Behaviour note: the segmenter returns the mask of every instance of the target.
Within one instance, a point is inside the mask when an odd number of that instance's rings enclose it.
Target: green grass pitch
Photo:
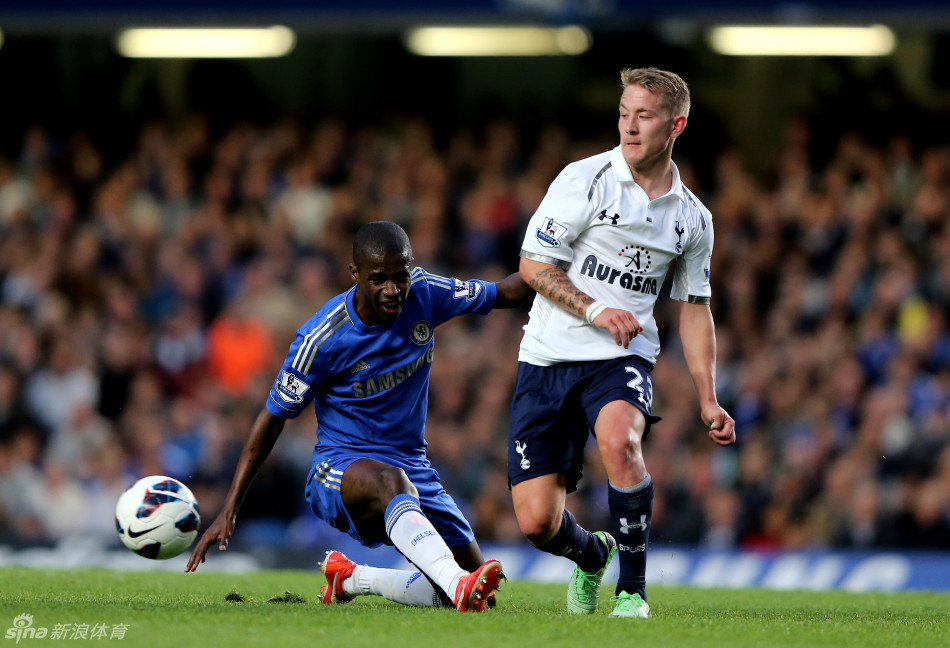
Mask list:
[[[950,647],[950,593],[913,593],[781,592],[758,589],[715,589],[663,586],[649,588],[654,617],[647,620],[609,619],[611,584],[605,582],[599,613],[585,617],[567,616],[564,602],[565,586],[516,581],[503,585],[497,608],[484,614],[460,614],[451,610],[409,608],[374,597],[362,597],[346,605],[322,606],[317,598],[323,575],[301,571],[266,571],[238,574],[217,573],[121,572],[102,569],[66,570],[0,567],[0,648],[57,644],[196,648],[259,646],[263,647],[390,648],[463,647],[574,648],[714,646],[825,647]],[[18,645],[10,634],[14,618],[22,613],[33,617],[30,627],[53,629],[56,624],[104,626],[107,631],[126,625],[124,636],[38,638],[22,635]]]

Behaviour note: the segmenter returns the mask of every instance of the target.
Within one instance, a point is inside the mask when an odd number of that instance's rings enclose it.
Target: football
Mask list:
[[[199,506],[192,492],[182,483],[174,478],[157,475],[140,479],[119,497],[116,507],[116,528],[122,543],[130,550],[146,558],[163,560],[178,556],[191,545],[197,535],[200,522]]]

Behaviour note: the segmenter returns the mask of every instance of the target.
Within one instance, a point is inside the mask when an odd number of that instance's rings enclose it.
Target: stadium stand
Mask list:
[[[57,132],[41,123],[26,131],[17,148],[0,154],[0,538],[19,543],[48,541],[79,531],[116,543],[110,512],[120,492],[143,474],[168,474],[192,485],[206,522],[213,520],[243,440],[295,330],[326,298],[350,285],[344,272],[353,231],[366,220],[393,219],[409,231],[420,265],[447,275],[501,277],[515,266],[524,225],[559,168],[602,144],[572,137],[566,126],[528,137],[514,122],[501,119],[438,139],[419,114],[382,129],[330,119],[311,124],[290,120],[221,126],[198,114],[181,121],[146,120],[118,156],[83,131]],[[874,144],[856,130],[836,134],[832,152],[816,160],[808,120],[793,119],[767,168],[751,172],[739,153],[724,148],[704,182],[688,160],[677,160],[715,216],[713,309],[719,326],[719,400],[736,416],[739,444],[713,453],[702,431],[690,380],[672,335],[656,369],[655,411],[664,417],[645,447],[657,490],[653,542],[685,543],[707,548],[950,547],[950,149],[896,133]],[[484,541],[521,542],[504,476],[507,411],[525,310],[447,324],[438,331],[428,428],[430,456]],[[302,500],[316,420],[304,417],[290,425],[248,496],[235,542],[317,546],[324,534]],[[604,525],[606,495],[597,477],[572,496],[574,513],[591,529]],[[667,322],[675,315],[662,301],[656,317]],[[587,474],[602,470],[593,452]]]

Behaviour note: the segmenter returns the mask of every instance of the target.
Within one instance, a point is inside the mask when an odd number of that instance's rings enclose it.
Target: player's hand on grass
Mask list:
[[[235,526],[236,513],[226,508],[215,520],[200,538],[193,551],[185,568],[185,572],[194,572],[200,564],[205,562],[207,552],[214,543],[218,542],[219,551],[225,551]]]
[[[724,446],[730,445],[736,442],[735,427],[735,421],[722,407],[717,404],[703,405],[701,413],[702,418],[704,422],[709,428],[709,436],[711,440],[719,445]]]
[[[612,335],[617,345],[627,349],[632,339],[642,332],[643,328],[633,314],[625,310],[607,307],[593,319],[593,325],[608,330]]]

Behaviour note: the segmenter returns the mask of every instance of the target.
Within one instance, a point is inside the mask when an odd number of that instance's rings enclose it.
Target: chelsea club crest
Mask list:
[[[423,320],[413,324],[410,330],[410,336],[413,342],[419,345],[426,345],[431,340],[433,326],[428,322]]]

